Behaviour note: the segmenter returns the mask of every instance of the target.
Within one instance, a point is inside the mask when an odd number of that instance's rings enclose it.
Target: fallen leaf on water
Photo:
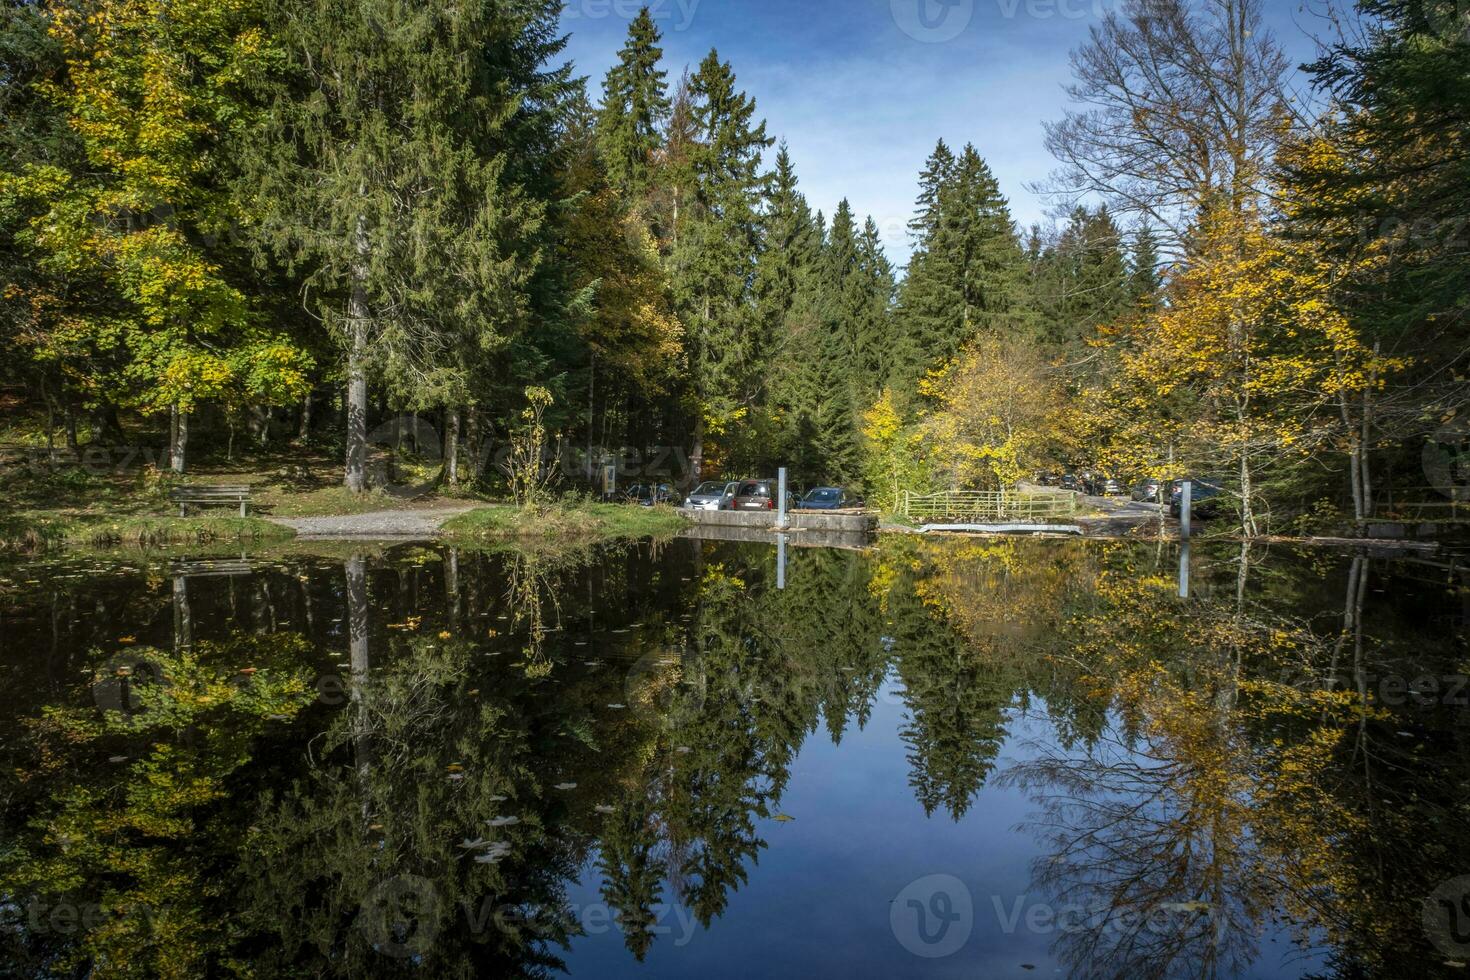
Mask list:
[[[775,815],[773,819],[782,823],[793,821],[795,818],[787,814],[781,813],[776,815]]]

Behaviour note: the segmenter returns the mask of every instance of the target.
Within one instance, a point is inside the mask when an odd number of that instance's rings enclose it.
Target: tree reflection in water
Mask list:
[[[90,900],[107,905],[104,925],[72,933],[0,929],[12,963],[109,975],[228,972],[247,962],[256,975],[550,975],[584,929],[570,890],[588,879],[638,961],[649,955],[671,903],[711,928],[744,888],[809,737],[836,743],[869,724],[886,681],[901,701],[909,788],[923,813],[996,835],[976,801],[997,779],[1030,792],[1037,809],[1027,829],[1043,849],[1032,882],[1061,916],[1055,954],[1077,976],[1233,975],[1256,960],[1262,931],[1282,917],[1331,953],[1338,976],[1386,975],[1407,961],[1430,973],[1444,960],[1420,931],[1421,900],[1464,861],[1466,780],[1463,705],[1385,701],[1381,677],[1464,673],[1464,640],[1404,618],[1375,631],[1370,582],[1388,573],[1364,556],[1333,566],[1197,547],[1193,599],[1180,600],[1164,546],[1006,541],[928,543],[897,539],[866,553],[793,548],[783,590],[765,548],[717,546],[494,553],[420,549],[286,561],[244,580],[157,581],[157,590],[80,597],[114,612],[100,636],[86,617],[57,618],[83,587],[63,576],[34,597],[48,658],[88,655],[86,680],[27,694],[23,716],[6,720],[0,906]],[[163,650],[127,657],[156,664],[168,682],[141,689],[136,712],[98,710],[84,686],[117,659],[116,635],[149,632]],[[1019,716],[1044,723],[1047,734],[1011,765]]]

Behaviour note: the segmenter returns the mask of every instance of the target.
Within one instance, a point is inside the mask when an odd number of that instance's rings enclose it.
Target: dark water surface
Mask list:
[[[885,541],[867,552],[788,548],[781,589],[773,547],[678,540],[544,554],[340,545],[242,556],[117,555],[0,566],[0,976],[813,976],[1453,976],[1470,956],[1470,690],[1465,687],[1470,581],[1463,557],[1400,558],[1195,544],[1189,598],[1179,598],[1177,546],[1088,541]]]

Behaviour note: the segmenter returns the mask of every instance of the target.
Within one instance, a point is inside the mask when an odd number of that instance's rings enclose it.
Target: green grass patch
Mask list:
[[[560,503],[524,510],[506,506],[480,508],[451,518],[442,528],[442,536],[449,541],[532,540],[604,540],[671,536],[687,525],[687,519],[674,508],[664,506],[649,508],[634,505],[594,503]]]
[[[216,517],[71,516],[39,514],[10,516],[0,520],[0,552],[28,554],[59,547],[101,548],[118,546],[153,547],[240,542],[276,542],[288,540],[295,535],[291,529],[258,518]]]

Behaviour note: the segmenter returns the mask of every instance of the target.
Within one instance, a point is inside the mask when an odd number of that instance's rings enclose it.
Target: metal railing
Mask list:
[[[1470,522],[1470,488],[1454,487],[1448,493],[1432,488],[1382,489],[1370,515],[1375,519],[1462,523]]]
[[[929,494],[916,494],[906,490],[902,494],[902,508],[905,518],[928,520],[939,518],[950,520],[966,519],[1039,521],[1049,519],[1070,517],[1076,514],[1079,506],[1077,494],[1069,491],[1022,493],[1014,491],[945,491]]]

